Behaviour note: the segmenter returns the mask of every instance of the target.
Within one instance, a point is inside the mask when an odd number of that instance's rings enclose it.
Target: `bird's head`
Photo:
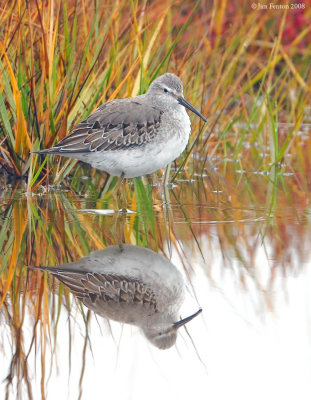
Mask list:
[[[163,319],[157,323],[150,325],[147,327],[143,328],[143,332],[147,338],[152,344],[160,349],[167,349],[171,347],[175,344],[177,337],[177,332],[179,328],[187,323],[197,316],[197,315],[201,313],[202,309],[200,308],[197,312],[179,321],[173,323],[169,323]]]
[[[183,86],[182,82],[179,77],[174,74],[170,73],[165,73],[154,80],[151,84],[147,92],[147,96],[153,96],[153,100],[157,103],[163,107],[170,108],[174,108],[180,106],[180,105],[188,109],[193,112],[197,115],[205,122],[207,121],[205,117],[186,100],[183,95]]]

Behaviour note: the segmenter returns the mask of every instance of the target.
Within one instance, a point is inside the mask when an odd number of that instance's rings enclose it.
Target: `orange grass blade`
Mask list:
[[[31,148],[31,142],[27,128],[25,117],[23,113],[22,108],[20,94],[17,82],[10,62],[4,48],[0,42],[0,48],[2,48],[3,55],[5,59],[8,66],[9,73],[11,81],[16,108],[16,129],[15,144],[14,151],[20,155],[25,155]]]
[[[0,306],[2,305],[5,299],[8,292],[14,276],[15,268],[16,267],[21,244],[23,235],[25,231],[27,224],[27,215],[23,209],[18,203],[14,203],[13,208],[14,230],[15,234],[15,238],[10,262],[8,271],[8,275],[5,284],[2,297],[0,301]]]

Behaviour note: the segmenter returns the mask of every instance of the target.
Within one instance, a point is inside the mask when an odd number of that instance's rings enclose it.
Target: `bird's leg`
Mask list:
[[[118,245],[121,251],[123,251],[124,248],[123,245],[125,242],[125,233],[124,233],[126,218],[126,213],[122,212],[123,213],[118,213],[117,216],[115,230],[117,238]]]
[[[126,195],[125,190],[126,180],[124,177],[124,173],[121,174],[120,180],[118,187],[117,198],[118,208],[116,221],[115,230],[120,251],[123,251],[123,243],[125,243],[125,233],[124,233],[126,218]],[[122,190],[120,187],[121,183],[122,185]]]
[[[124,173],[123,172],[119,178],[117,178],[117,182],[110,191],[108,190],[112,181],[114,177],[110,175],[109,178],[110,179],[107,179],[103,189],[102,194],[104,194],[103,198],[106,199],[109,197],[110,197],[116,192],[117,194],[124,175]]]
[[[122,213],[126,214],[127,210],[127,202],[126,189],[127,179],[125,178],[123,178],[122,193],[121,203],[122,207]]]
[[[123,212],[121,213],[126,213],[127,206],[126,191],[126,180],[124,177],[124,172],[121,173],[120,179],[117,185],[118,185],[116,189],[117,191],[117,196],[118,210],[120,210]],[[122,184],[122,189],[120,189],[120,187]]]
[[[119,191],[121,183],[123,182],[124,176],[124,172],[122,172],[119,178],[118,179],[118,180],[112,191],[112,193],[116,192],[117,194],[118,195],[119,195]]]
[[[122,196],[120,196],[120,187],[124,180],[124,174],[123,171],[121,175],[118,179],[117,177],[117,182],[111,190],[109,192],[109,189],[111,182],[114,177],[110,175],[109,176],[106,180],[103,188],[99,196],[101,199],[102,195],[104,199],[106,199],[116,193],[117,197],[117,202],[118,212],[120,209],[120,198],[122,198]]]

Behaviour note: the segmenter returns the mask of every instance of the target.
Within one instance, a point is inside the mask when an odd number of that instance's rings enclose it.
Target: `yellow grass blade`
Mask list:
[[[163,14],[151,38],[147,49],[143,58],[143,61],[142,66],[144,72],[147,68],[151,51],[153,49],[155,41],[159,34],[161,28],[166,17],[168,10],[167,8],[166,10]],[[135,96],[139,93],[139,88],[142,72],[141,68],[138,74],[137,74],[131,95]]]
[[[16,125],[15,144],[14,151],[21,156],[26,155],[31,148],[31,143],[24,114],[23,114],[21,102],[20,95],[17,82],[14,74],[13,69],[6,52],[2,44],[0,42],[0,48],[8,66],[9,75],[10,75],[13,92],[16,108]]]
[[[13,206],[14,231],[14,236],[15,238],[8,270],[8,274],[3,291],[2,297],[0,301],[0,306],[2,306],[8,292],[14,276],[15,269],[17,262],[20,250],[23,235],[25,231],[27,224],[27,214],[25,214],[25,210],[21,207],[20,207],[19,203],[15,203]]]

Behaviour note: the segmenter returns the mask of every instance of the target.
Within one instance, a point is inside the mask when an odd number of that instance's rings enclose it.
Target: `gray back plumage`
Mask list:
[[[63,270],[58,270],[52,273],[57,279],[67,286],[74,295],[87,307],[103,317],[126,323],[138,323],[133,318],[134,314],[139,316],[139,320],[158,312],[156,295],[150,287],[139,280],[115,274],[109,274],[94,272],[95,273],[85,272],[71,272]]]
[[[108,102],[98,107],[90,116],[73,128],[69,134],[57,144],[53,147],[49,149],[38,151],[38,153],[63,154],[73,154],[119,150],[134,149],[152,141],[158,134],[161,122],[161,118],[165,110],[165,104],[158,102],[152,100],[152,97],[156,97],[160,94],[163,94],[163,84],[178,93],[183,93],[183,88],[181,80],[175,75],[170,73],[166,73],[153,81],[145,95],[136,96],[132,98],[118,99]]]
[[[128,149],[135,148],[151,141],[157,134],[160,124],[163,111],[150,105],[146,105],[144,101],[139,96],[136,98],[122,99],[109,102],[102,105],[85,120],[76,126],[71,133],[50,150],[51,153],[86,153],[90,151],[102,151]]]

